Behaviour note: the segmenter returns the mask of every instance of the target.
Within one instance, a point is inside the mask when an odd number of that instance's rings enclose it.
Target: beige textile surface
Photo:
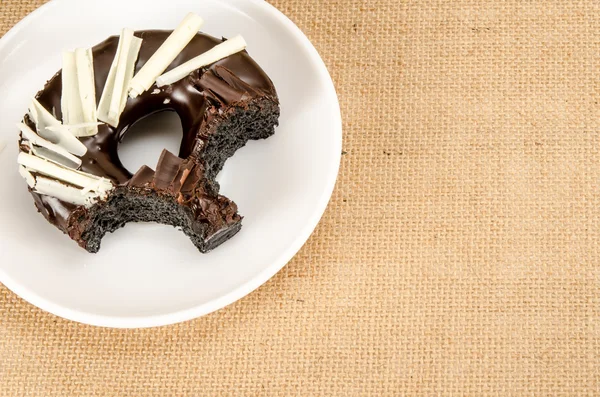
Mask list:
[[[0,395],[83,396],[276,395],[280,396],[415,395],[600,395],[600,110],[600,3],[596,0],[420,0],[275,0],[271,1],[303,29],[321,53],[335,80],[344,117],[344,154],[338,184],[331,203],[315,234],[292,262],[271,281],[241,301],[217,313],[179,325],[149,330],[106,330],[73,323],[42,312],[0,286]],[[0,34],[44,1],[0,0]]]

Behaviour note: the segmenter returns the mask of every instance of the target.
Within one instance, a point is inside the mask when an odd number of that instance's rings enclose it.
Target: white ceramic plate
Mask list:
[[[0,40],[0,140],[8,145],[0,154],[0,282],[31,303],[56,315],[87,324],[115,327],[150,327],[180,322],[212,312],[241,298],[267,281],[293,257],[312,233],[325,209],[334,187],[341,155],[341,120],[338,102],[331,79],[318,53],[298,28],[275,8],[260,0],[54,0],[24,19]],[[20,120],[30,99],[61,66],[61,50],[92,46],[125,27],[136,29],[173,29],[190,10],[197,13],[207,21],[201,30],[213,35],[229,37],[241,32],[248,43],[248,51],[273,80],[281,100],[282,114],[276,134],[268,140],[250,143],[229,160],[219,178],[223,193],[237,202],[244,219],[242,232],[210,254],[200,254],[185,235],[171,227],[152,224],[131,224],[106,237],[98,254],[88,254],[47,222],[35,209],[25,184],[17,172],[16,123]],[[163,146],[175,145],[173,135],[168,139],[156,134],[147,140],[137,140],[135,149],[131,144],[121,154],[132,169],[147,161],[153,167]],[[168,117],[158,122],[177,130],[178,120]]]

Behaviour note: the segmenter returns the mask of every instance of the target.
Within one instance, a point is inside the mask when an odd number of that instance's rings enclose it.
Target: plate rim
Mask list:
[[[112,316],[90,313],[65,307],[43,298],[14,280],[0,268],[0,282],[6,287],[21,298],[40,309],[62,318],[79,323],[100,327],[128,329],[133,328],[145,328],[165,326],[192,320],[217,311],[236,302],[253,292],[268,281],[287,265],[305,244],[313,233],[325,212],[332,196],[339,173],[342,145],[342,119],[338,96],[332,79],[323,60],[309,39],[294,22],[272,5],[263,0],[223,0],[230,4],[241,1],[250,3],[258,7],[283,24],[286,29],[295,37],[308,53],[311,61],[326,85],[325,89],[332,95],[335,110],[332,115],[334,128],[332,132],[334,139],[334,170],[322,192],[315,210],[292,244],[259,273],[246,282],[217,298],[193,307],[164,314],[137,316]],[[51,0],[24,17],[0,38],[0,50],[7,46],[11,39],[39,14],[45,10],[67,0]]]

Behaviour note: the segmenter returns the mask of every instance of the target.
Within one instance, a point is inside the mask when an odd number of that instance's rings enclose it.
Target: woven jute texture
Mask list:
[[[0,288],[0,394],[52,396],[189,396],[510,395],[600,395],[600,3],[596,0],[421,0],[275,0],[271,1],[303,29],[321,53],[336,83],[344,118],[344,152],[339,180],[330,206],[313,236],[292,262],[266,285],[232,306],[211,315],[179,325],[147,330],[99,329],[63,320],[32,307],[4,288]],[[0,0],[0,32],[4,32],[44,1]]]

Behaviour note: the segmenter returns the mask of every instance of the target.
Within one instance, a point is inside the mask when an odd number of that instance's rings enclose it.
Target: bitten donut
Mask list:
[[[245,44],[242,38],[222,40],[198,32],[198,17],[192,14],[174,31],[124,31],[88,50],[80,49],[63,54],[63,67],[37,95],[20,125],[19,156],[20,172],[27,182],[37,208],[46,219],[92,254],[99,250],[102,237],[130,222],[158,222],[180,228],[201,252],[208,252],[233,236],[240,230],[242,219],[234,202],[221,195],[215,179],[227,159],[250,140],[263,139],[273,135],[280,114],[278,97],[272,81],[243,48]],[[130,127],[145,117],[162,111],[175,111],[181,119],[183,137],[178,155],[164,150],[154,169],[144,166],[131,172],[121,164],[117,148]],[[195,30],[191,36],[183,29],[190,26]]]

